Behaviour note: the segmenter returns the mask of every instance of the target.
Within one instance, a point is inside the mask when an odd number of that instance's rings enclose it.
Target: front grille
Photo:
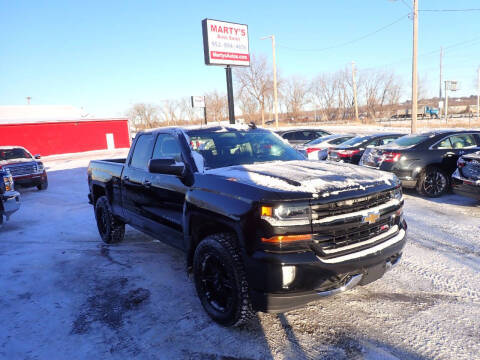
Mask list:
[[[12,165],[5,167],[9,169],[13,177],[28,175],[32,174],[36,172],[36,166],[33,164],[29,164],[25,165]]]
[[[359,198],[340,201],[329,203],[312,205],[312,220],[314,221],[323,218],[337,215],[353,213],[359,211],[375,207],[386,203],[394,198],[394,194],[392,190],[388,191],[382,192]]]
[[[470,179],[475,180],[479,180],[480,178],[480,164],[477,160],[473,160],[468,162],[467,162],[463,168],[461,170],[464,177]]]
[[[362,224],[358,223],[347,228],[343,226],[339,227],[337,225],[336,229],[326,229],[313,235],[313,246],[317,253],[319,253],[327,258],[329,253],[335,254],[331,256],[337,256],[342,254],[342,249],[354,244],[359,244],[363,242],[390,231],[395,225],[395,218],[390,215],[386,215],[374,224]],[[358,250],[357,246],[354,251]],[[374,244],[369,244],[367,245],[371,246]],[[350,249],[344,249],[347,251]]]

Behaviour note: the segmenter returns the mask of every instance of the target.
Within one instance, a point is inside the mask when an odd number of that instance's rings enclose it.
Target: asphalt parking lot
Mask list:
[[[186,274],[183,253],[127,227],[125,241],[117,245],[101,244],[87,196],[86,168],[88,156],[74,160],[58,160],[48,162],[50,186],[48,190],[21,189],[22,207],[0,231],[0,359],[112,358],[265,359],[477,359],[480,349],[480,205],[477,201],[451,194],[436,200],[421,198],[411,191],[405,194],[405,214],[409,227],[409,241],[400,265],[376,282],[281,315],[259,314],[250,326],[239,329],[224,328],[212,322],[204,312],[196,296],[192,279]]]

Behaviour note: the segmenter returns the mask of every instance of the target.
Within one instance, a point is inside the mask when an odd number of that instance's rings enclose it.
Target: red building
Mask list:
[[[128,125],[128,120],[119,118],[101,119],[84,118],[80,110],[70,107],[35,106],[29,105],[27,106],[0,106],[0,145],[19,145],[24,147],[34,154],[46,155],[72,153],[96,150],[120,148],[127,148],[131,145]]]

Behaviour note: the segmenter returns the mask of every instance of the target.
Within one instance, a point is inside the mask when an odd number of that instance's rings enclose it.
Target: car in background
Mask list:
[[[8,170],[0,167],[0,225],[4,224],[3,223],[4,217],[8,220],[11,215],[19,209],[20,205],[20,194],[14,190],[14,183],[13,178]]]
[[[460,157],[457,163],[457,169],[452,176],[452,186],[453,192],[460,195],[472,197],[480,200],[480,151]]]
[[[394,133],[377,133],[377,134],[358,136],[352,138],[344,142],[340,145],[329,149],[328,154],[328,160],[333,161],[350,163],[354,164],[358,164],[363,154],[367,148],[371,148],[388,144],[400,137],[405,135],[404,134]]]
[[[328,155],[328,149],[340,145],[344,142],[354,137],[354,135],[342,134],[331,134],[333,135],[328,135],[318,138],[296,148],[300,151],[311,160],[326,160]]]
[[[298,145],[302,145],[308,142],[316,139],[323,136],[330,135],[331,133],[327,131],[320,129],[295,129],[291,130],[284,130],[276,131],[277,134],[289,142],[292,146],[296,147]]]
[[[0,149],[0,167],[9,170],[16,185],[27,187],[31,187],[35,186],[40,190],[46,190],[48,187],[48,179],[46,171],[43,164],[40,160],[41,156],[39,155],[32,156],[31,152],[20,146],[2,146]]]
[[[398,139],[392,143],[366,152],[360,162],[361,165],[395,173],[402,183],[403,188],[416,188],[417,192],[428,197],[438,197],[449,191],[451,184],[451,177],[457,166],[457,161],[461,156],[478,151],[480,147],[480,131],[466,130],[439,130],[418,134],[408,135]]]

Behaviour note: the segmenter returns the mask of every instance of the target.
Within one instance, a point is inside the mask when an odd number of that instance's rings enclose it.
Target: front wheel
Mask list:
[[[431,167],[426,169],[421,175],[417,185],[417,191],[420,193],[432,198],[439,197],[443,195],[447,192],[449,188],[450,182],[448,177],[444,171],[440,169],[435,167]]]
[[[119,220],[114,217],[111,207],[107,197],[102,195],[97,201],[95,207],[95,216],[99,232],[102,239],[105,243],[109,244],[121,242],[123,240],[125,231],[125,224]]]
[[[37,189],[40,190],[46,190],[48,187],[48,180],[46,179],[41,182],[41,183],[37,185]]]
[[[242,260],[234,236],[227,233],[221,233],[206,237],[197,247],[194,255],[193,268],[196,290],[203,307],[209,316],[218,323],[225,326],[237,326],[246,322],[254,315],[251,305],[248,292],[248,285]]]

